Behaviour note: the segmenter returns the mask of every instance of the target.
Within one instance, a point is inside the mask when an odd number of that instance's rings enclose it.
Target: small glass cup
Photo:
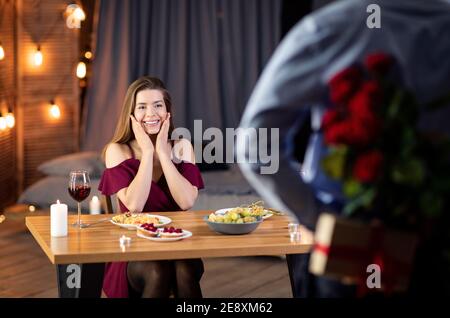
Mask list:
[[[293,233],[298,232],[299,226],[299,224],[297,223],[289,223],[288,226],[288,230],[290,234]]]
[[[301,239],[301,235],[300,231],[296,231],[298,232],[294,232],[290,234],[290,241],[293,243],[299,243]]]
[[[119,240],[119,244],[122,252],[125,252],[127,247],[129,247],[131,244],[131,238],[124,235],[122,235]]]
[[[288,225],[288,229],[290,236],[290,241],[293,242],[300,242],[301,235],[298,223],[289,223]]]

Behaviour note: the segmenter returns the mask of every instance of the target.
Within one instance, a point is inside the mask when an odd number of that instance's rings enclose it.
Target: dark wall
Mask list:
[[[281,25],[281,37],[283,37],[299,20],[312,11],[313,0],[283,0],[282,8]]]
[[[313,0],[283,0],[281,22],[281,38],[283,38],[295,24],[312,11],[313,4]],[[302,163],[304,156],[306,150],[311,130],[310,117],[308,114],[307,118],[301,128],[297,133],[295,139],[295,156],[298,161]]]

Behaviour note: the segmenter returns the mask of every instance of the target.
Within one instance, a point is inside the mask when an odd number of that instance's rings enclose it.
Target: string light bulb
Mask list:
[[[2,116],[1,118],[0,116],[0,129],[1,131],[5,130],[7,126],[6,119],[6,118]]]
[[[50,102],[51,105],[50,110],[50,114],[53,118],[58,119],[60,118],[61,114],[59,106],[52,100]]]
[[[5,116],[6,124],[8,128],[13,128],[15,124],[15,118],[13,114],[14,113],[8,112]]]
[[[84,62],[80,61],[77,66],[76,72],[76,76],[80,79],[82,79],[86,77],[86,64]]]
[[[38,45],[33,57],[34,57],[34,62],[35,66],[41,66],[43,62],[43,56],[40,47],[40,45]]]
[[[86,59],[90,60],[92,57],[92,52],[90,51],[86,51],[84,55]]]
[[[64,15],[66,20],[66,23],[67,27],[71,29],[76,28],[80,28],[82,20],[83,22],[86,18],[85,12],[83,10],[78,4],[69,4],[66,8]]]
[[[75,18],[81,21],[84,21],[86,17],[84,12],[82,8],[78,6],[74,11],[73,14]]]
[[[3,60],[5,56],[5,54],[1,41],[0,43],[0,60]]]

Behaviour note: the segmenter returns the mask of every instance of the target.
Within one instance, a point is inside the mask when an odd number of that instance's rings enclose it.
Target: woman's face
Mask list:
[[[134,111],[134,115],[137,121],[143,126],[148,135],[156,134],[159,132],[162,122],[166,119],[167,111],[162,92],[158,90],[152,89],[146,89],[138,92],[136,96],[136,103]]]

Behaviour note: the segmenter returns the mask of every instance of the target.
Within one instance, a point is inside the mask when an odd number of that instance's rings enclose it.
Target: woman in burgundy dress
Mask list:
[[[173,124],[171,116],[171,98],[162,81],[156,78],[141,77],[129,86],[114,137],[105,148],[104,155],[107,169],[103,173],[98,189],[105,195],[117,194],[121,211],[148,212],[187,210],[193,206],[198,194],[198,190],[203,188],[203,180],[195,162],[194,154],[191,143],[184,139],[173,142],[169,139],[173,130]],[[106,263],[103,290],[108,297],[168,297],[171,292],[177,297],[201,297],[200,280],[203,273],[203,262],[199,258],[190,260],[122,262]]]

